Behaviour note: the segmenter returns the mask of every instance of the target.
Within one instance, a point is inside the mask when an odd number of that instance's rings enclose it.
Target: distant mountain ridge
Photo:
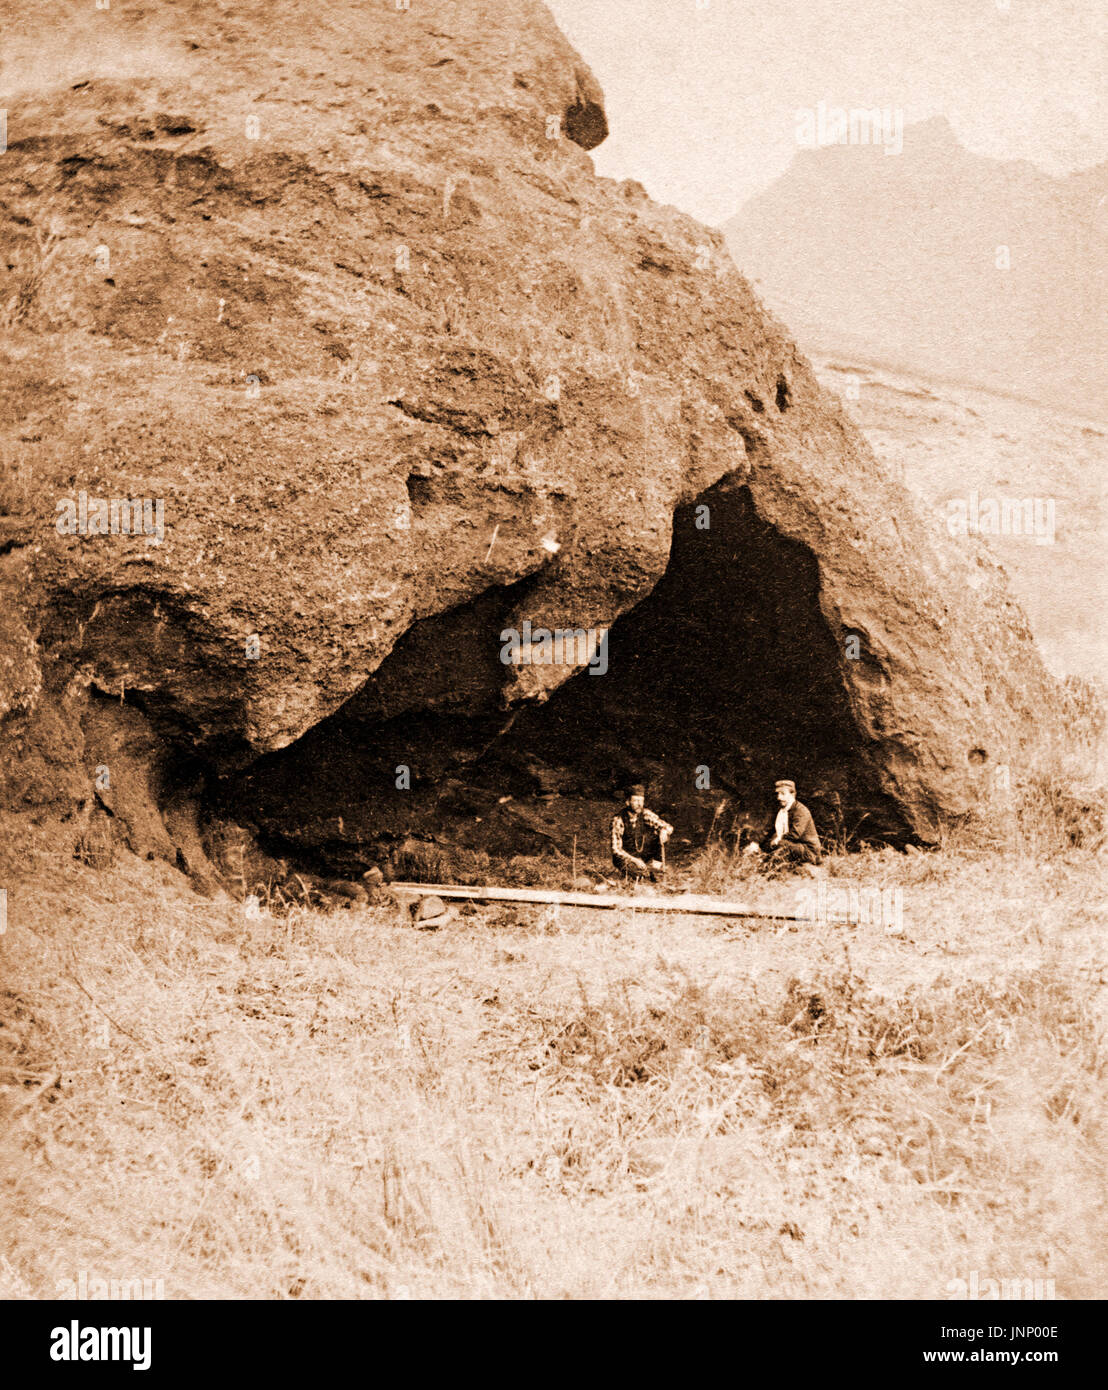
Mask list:
[[[966,151],[944,117],[906,127],[902,154],[892,155],[875,145],[831,145],[798,152],[788,170],[764,192],[749,201],[723,228],[736,263],[809,350],[850,349],[899,366],[1018,395],[1079,415],[1108,420],[1108,231],[1108,162],[1056,179],[1026,161],[999,161]]]

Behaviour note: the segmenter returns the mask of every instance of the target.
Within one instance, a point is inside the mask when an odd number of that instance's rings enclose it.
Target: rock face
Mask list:
[[[10,805],[68,810],[92,804],[100,766],[158,810],[203,798],[282,840],[335,858],[375,837],[454,824],[473,839],[548,842],[551,798],[607,795],[632,766],[654,773],[668,800],[707,813],[724,788],[740,802],[786,768],[817,803],[867,815],[886,832],[926,836],[974,803],[994,765],[1032,756],[1054,695],[1002,575],[970,539],[938,547],[779,325],[763,311],[715,232],[649,200],[640,186],[596,178],[588,153],[608,129],[598,84],[535,0],[416,0],[409,11],[358,1],[91,5],[50,6],[51,45],[10,3],[27,55],[48,51],[10,103],[0,185],[8,270],[0,269],[0,303],[7,318],[0,406],[4,457],[0,735]],[[603,676],[572,665],[506,664],[504,632],[610,628]],[[125,499],[147,499],[146,534],[96,534],[97,517]],[[135,846],[166,851],[121,802],[110,807]]]

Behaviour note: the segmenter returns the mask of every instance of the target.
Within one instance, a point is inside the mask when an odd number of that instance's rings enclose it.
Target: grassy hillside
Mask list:
[[[936,854],[871,853],[829,860],[828,883],[901,888],[904,927],[749,924],[645,914],[468,907],[438,932],[417,931],[384,902],[329,914],[305,908],[251,916],[232,898],[198,899],[170,867],[121,855],[97,869],[68,855],[50,829],[5,822],[8,930],[0,939],[0,1182],[0,1292],[51,1298],[64,1280],[161,1279],[165,1297],[768,1297],[941,1298],[954,1278],[1053,1278],[1058,1298],[1102,1296],[1108,1286],[1108,1232],[1103,874],[1090,842],[1012,818],[1006,845],[988,852],[952,843]],[[744,865],[714,845],[692,871],[698,885],[744,893],[763,908],[795,912],[797,884],[749,880]]]

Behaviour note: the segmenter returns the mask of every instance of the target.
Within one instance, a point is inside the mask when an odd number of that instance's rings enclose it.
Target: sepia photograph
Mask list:
[[[1108,80],[1108,12],[1094,0],[105,0],[0,0],[0,1326],[39,1371],[77,1360],[169,1375],[205,1355],[197,1339],[249,1316],[273,1359],[225,1365],[282,1373],[281,1337],[342,1337],[341,1304],[365,1302],[741,1302],[753,1346],[856,1328],[897,1341],[883,1365],[1067,1362],[1067,1322],[1108,1295]]]

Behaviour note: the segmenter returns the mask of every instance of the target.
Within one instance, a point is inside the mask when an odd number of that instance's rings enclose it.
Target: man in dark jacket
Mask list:
[[[626,805],[611,821],[611,849],[613,865],[626,877],[655,881],[662,872],[662,846],[672,833],[673,827],[645,807],[645,786],[636,783],[628,789]]]
[[[803,863],[817,865],[821,862],[822,848],[811,814],[805,806],[797,800],[795,782],[783,778],[774,784],[779,808],[775,817],[772,836],[765,845],[766,867],[787,867]],[[747,847],[747,853],[759,853],[762,847],[756,842]]]

